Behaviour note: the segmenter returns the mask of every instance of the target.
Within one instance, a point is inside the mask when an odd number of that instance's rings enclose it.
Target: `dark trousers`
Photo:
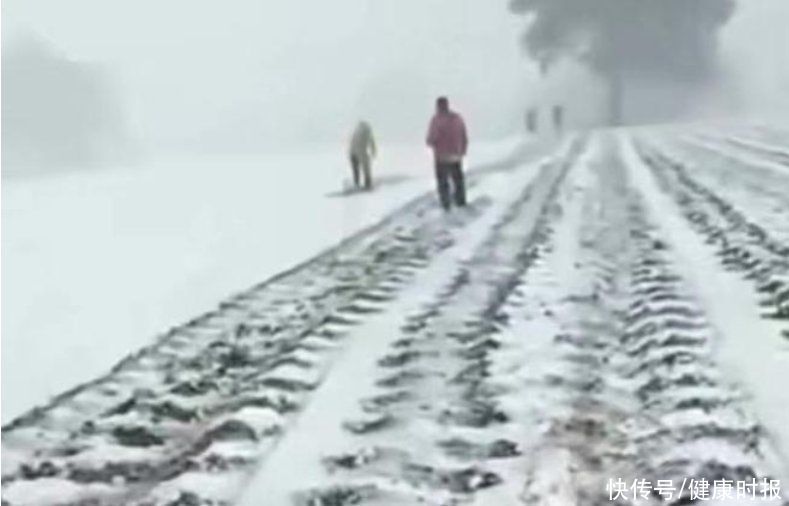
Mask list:
[[[461,162],[441,162],[437,161],[435,164],[435,172],[440,203],[444,209],[449,209],[451,205],[453,199],[456,206],[466,206],[466,197],[464,176]],[[451,180],[452,192],[450,189],[450,182]]]
[[[354,186],[358,188],[360,187],[361,180],[363,176],[363,184],[365,189],[370,189],[372,184],[371,180],[370,159],[369,157],[351,155],[350,159],[353,175]]]

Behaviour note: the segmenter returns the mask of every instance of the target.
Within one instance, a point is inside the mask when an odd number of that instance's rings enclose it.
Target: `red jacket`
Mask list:
[[[464,121],[460,115],[452,111],[442,113],[436,113],[432,118],[427,136],[427,144],[434,150],[435,160],[445,162],[456,162],[461,160],[466,153],[468,145],[467,133]]]

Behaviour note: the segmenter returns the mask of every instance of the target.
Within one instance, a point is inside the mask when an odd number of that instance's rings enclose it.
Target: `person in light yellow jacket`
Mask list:
[[[372,188],[371,169],[371,164],[372,160],[376,155],[376,146],[371,126],[365,121],[360,121],[357,125],[351,137],[349,149],[349,155],[353,176],[354,186],[359,189],[361,185],[368,190]]]

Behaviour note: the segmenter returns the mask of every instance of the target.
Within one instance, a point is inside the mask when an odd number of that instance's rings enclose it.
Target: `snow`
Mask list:
[[[11,370],[32,388],[10,388],[17,404],[41,402],[23,397],[37,388],[39,397],[97,375],[171,325],[201,313],[225,298],[221,309],[107,381],[4,436],[3,463],[20,475],[4,486],[4,496],[24,504],[32,482],[45,486],[31,504],[44,504],[61,491],[75,497],[120,497],[126,484],[109,479],[105,489],[79,491],[69,482],[23,476],[22,465],[98,467],[118,459],[156,465],[215,430],[218,438],[196,452],[196,466],[166,481],[152,480],[134,494],[160,504],[187,493],[248,504],[287,504],[295,497],[330,497],[345,486],[389,505],[418,497],[426,504],[447,504],[461,498],[471,504],[565,504],[604,496],[604,482],[613,476],[684,478],[720,462],[784,481],[789,474],[789,394],[780,382],[789,364],[789,344],[780,336],[786,324],[765,318],[755,290],[758,282],[724,266],[726,260],[687,217],[663,165],[635,150],[631,131],[594,133],[582,142],[567,142],[544,159],[528,156],[511,171],[497,171],[497,163],[471,186],[471,206],[445,214],[436,207],[409,207],[360,241],[328,257],[328,271],[305,269],[294,281],[230,300],[224,297],[286,268],[373,223],[433,186],[428,157],[407,148],[389,148],[381,186],[372,194],[336,195],[347,170],[340,155],[327,152],[230,161],[169,162],[132,174],[122,171],[12,181],[10,216],[25,216],[44,230],[42,214],[62,227],[42,240],[31,258],[70,261],[74,267],[125,278],[135,290],[152,289],[146,307],[161,319],[122,315],[136,301],[101,276],[71,272],[22,292],[33,298],[44,289],[66,291],[84,279],[79,295],[91,303],[73,314],[104,330],[94,334],[64,333],[57,346],[12,347],[29,353],[29,364],[46,357],[72,376],[56,371],[38,385],[37,366]],[[787,182],[778,169],[761,169],[761,157],[727,144],[723,153],[679,148],[688,133],[643,129],[637,139],[670,155],[690,174],[765,228],[764,235],[783,244],[780,189]],[[202,378],[202,371],[180,370],[200,349],[236,338],[269,365],[238,368],[224,379],[230,387],[210,403],[207,394],[181,399],[168,384]],[[111,433],[114,427],[139,427],[165,438],[161,446],[128,449]],[[188,421],[151,418],[149,401],[201,409],[208,416]],[[232,403],[247,383],[265,398],[287,395],[295,409]],[[104,250],[76,255],[103,219],[114,225],[101,236]],[[181,265],[166,262],[175,247],[212,261]],[[373,245],[389,241],[393,250],[410,243],[403,256],[381,261]],[[174,184],[193,181],[179,208],[166,206]],[[58,214],[31,211],[42,194],[66,210]],[[108,408],[139,393],[140,402],[134,410],[108,415]],[[16,259],[30,277],[44,278],[14,243]],[[488,147],[493,161],[515,147],[512,140]],[[80,435],[65,429],[81,426],[83,413],[99,430]],[[119,252],[137,241],[145,245],[140,261]],[[333,288],[364,287],[349,300],[334,295]],[[293,329],[280,334],[254,331],[256,327]],[[75,443],[87,445],[76,455],[61,453]],[[381,426],[348,431],[350,422]],[[102,202],[114,212],[108,217],[95,212]],[[156,246],[162,246],[163,265],[154,265]],[[731,245],[741,230],[724,228]],[[115,263],[100,262],[102,252],[114,254]],[[314,175],[314,167],[334,167],[338,169]],[[142,212],[134,193],[151,205]],[[185,231],[164,241],[164,231]],[[75,344],[91,351],[74,356]],[[743,243],[757,253],[760,242]],[[169,363],[176,376],[161,373]],[[170,188],[149,189],[154,181]],[[285,203],[279,194],[297,195]]]
[[[30,481],[23,485],[15,488],[13,492],[4,493],[4,500],[23,506],[34,504],[61,504],[80,499],[80,494],[85,492],[85,487],[66,479],[58,478],[41,478],[35,481]],[[109,494],[112,490],[110,486],[99,484],[90,484],[90,488],[96,495]]]
[[[681,217],[674,204],[659,188],[633,150],[632,144],[624,142],[623,157],[631,167],[635,185],[639,187],[668,236],[682,261],[683,274],[691,283],[715,326],[719,338],[715,345],[720,360],[734,379],[747,386],[752,396],[751,401],[759,418],[766,427],[775,451],[783,463],[788,462],[789,450],[789,391],[779,378],[784,378],[789,367],[789,346],[785,339],[780,339],[780,323],[762,318],[757,296],[751,285],[738,274],[725,271],[719,267],[719,260],[701,238],[695,234]],[[783,464],[782,475],[789,476],[789,469]]]
[[[399,331],[403,315],[414,314],[445,288],[449,276],[463,264],[498,216],[500,211],[491,210],[486,217],[473,225],[456,245],[445,253],[445,260],[430,267],[420,277],[423,281],[400,295],[386,312],[370,319],[353,333],[357,340],[346,345],[346,352],[340,356],[291,431],[288,436],[265,461],[246,489],[238,506],[257,505],[262,497],[272,504],[287,504],[292,494],[300,489],[320,484],[328,477],[321,463],[323,456],[342,453],[354,439],[343,428],[348,413],[359,413],[358,399],[369,397],[375,393],[374,379],[376,375],[377,361],[384,356],[394,340],[403,336]],[[498,197],[493,205],[504,210],[508,201],[504,194],[520,191],[524,175],[522,170],[517,184],[513,184],[508,174],[486,180],[476,191],[480,193],[488,191]],[[525,173],[530,179],[537,171]]]
[[[335,244],[348,235],[374,223],[410,199],[433,188],[430,154],[420,146],[382,145],[373,172],[381,183],[374,193],[338,197],[349,176],[344,146],[306,147],[302,152],[250,157],[222,157],[195,159],[164,158],[143,166],[4,179],[2,187],[3,268],[2,337],[2,422],[7,422],[54,395],[105,372],[126,354],[151,342],[158,333],[213,308],[219,300],[263,280]],[[472,146],[467,166],[484,165],[513,150],[523,139],[511,138]]]

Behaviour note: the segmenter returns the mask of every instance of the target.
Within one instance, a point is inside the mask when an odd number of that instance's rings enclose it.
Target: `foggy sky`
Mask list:
[[[18,33],[36,33],[72,60],[98,63],[113,73],[129,132],[150,148],[212,149],[232,151],[251,151],[303,141],[323,142],[344,140],[357,119],[368,118],[383,139],[421,142],[434,97],[446,93],[467,117],[472,137],[497,137],[520,129],[523,106],[546,100],[572,103],[570,116],[592,125],[599,106],[599,84],[579,70],[566,69],[544,81],[519,46],[524,21],[507,10],[507,0],[336,0],[328,2],[292,2],[284,0],[230,0],[226,2],[135,0],[6,0],[2,3],[4,44]],[[789,3],[784,0],[745,0],[721,36],[722,81],[695,105],[696,110],[721,114],[746,111],[774,111],[788,104],[785,97],[789,63],[785,25],[789,17]]]
[[[789,29],[789,2],[782,0],[742,0],[738,12],[722,35],[721,46],[723,72],[722,81],[715,91],[716,95],[726,95],[736,102],[736,113],[761,119],[789,122]]]
[[[133,129],[149,143],[184,145],[226,144],[229,149],[245,150],[268,141],[344,139],[357,119],[367,116],[382,137],[420,142],[436,95],[446,93],[468,117],[474,134],[496,138],[519,127],[520,109],[527,66],[515,43],[519,22],[507,13],[505,1],[453,0],[338,0],[330,2],[235,0],[220,3],[179,0],[164,2],[149,0],[110,2],[103,0],[8,0],[3,2],[4,39],[25,29],[37,32],[73,59],[105,62],[117,71]]]

